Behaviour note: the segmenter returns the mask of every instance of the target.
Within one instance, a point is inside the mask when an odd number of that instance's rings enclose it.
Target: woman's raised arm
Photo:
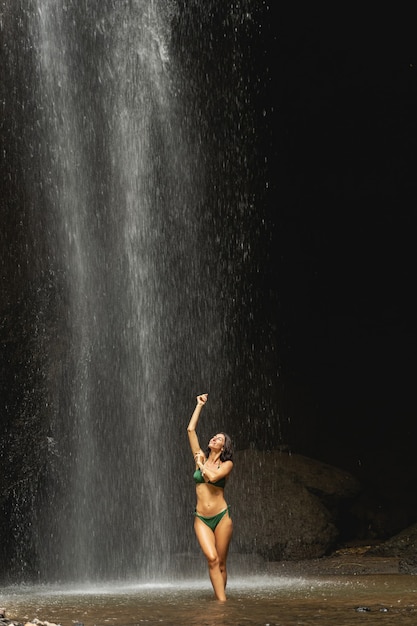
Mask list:
[[[189,423],[187,428],[190,446],[194,457],[198,454],[202,452],[198,439],[196,432],[196,429],[202,408],[206,403],[208,398],[208,394],[197,395],[197,403],[192,415]]]

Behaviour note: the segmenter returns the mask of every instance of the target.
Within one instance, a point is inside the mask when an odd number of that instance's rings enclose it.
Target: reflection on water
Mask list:
[[[258,626],[282,626],[319,624],[323,626],[341,626],[359,624],[370,626],[397,623],[410,626],[417,624],[417,579],[408,575],[373,575],[320,578],[298,578],[281,576],[249,577],[233,580],[228,587],[228,601],[224,605],[215,601],[207,579],[177,583],[141,584],[132,582],[128,584],[112,583],[79,587],[29,586],[7,587],[0,595],[0,605],[7,608],[9,618],[20,620],[36,618],[70,626],[75,622],[82,622],[84,626],[105,625],[124,626],[137,624],[175,626],[235,626],[239,625]]]

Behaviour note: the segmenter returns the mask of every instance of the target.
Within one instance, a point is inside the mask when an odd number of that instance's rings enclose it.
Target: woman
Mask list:
[[[226,561],[233,530],[233,524],[229,512],[229,508],[224,498],[224,489],[226,481],[233,467],[233,451],[230,437],[226,433],[220,432],[211,438],[205,453],[201,449],[196,432],[196,428],[202,408],[207,402],[208,394],[197,395],[197,403],[188,426],[188,434],[190,446],[196,463],[196,470],[194,474],[194,479],[196,483],[196,496],[197,500],[195,514],[194,529],[199,543],[208,564],[210,578],[217,601],[225,602],[226,598],[225,590],[227,581]]]

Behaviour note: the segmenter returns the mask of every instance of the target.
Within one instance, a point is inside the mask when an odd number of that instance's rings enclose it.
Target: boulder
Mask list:
[[[413,574],[417,574],[417,524],[413,524],[392,537],[386,541],[370,549],[367,555],[382,557],[398,557],[399,561],[399,569],[401,573]]]
[[[227,499],[231,506],[231,514],[235,523],[233,549],[240,553],[257,554],[268,561],[310,559],[324,556],[334,549],[340,536],[340,530],[337,525],[340,513],[346,506],[346,502],[356,497],[360,490],[360,484],[348,472],[300,455],[277,451],[266,452],[250,449],[236,452],[234,467],[227,490]]]

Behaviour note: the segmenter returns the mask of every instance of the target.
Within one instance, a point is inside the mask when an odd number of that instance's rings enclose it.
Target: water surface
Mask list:
[[[362,576],[322,577],[252,576],[232,580],[228,586],[228,600],[224,605],[215,601],[207,579],[203,578],[191,581],[141,583],[135,582],[123,583],[115,581],[101,585],[65,586],[18,586],[5,588],[0,596],[0,603],[7,608],[9,618],[23,620],[36,618],[69,626],[80,621],[84,626],[105,625],[124,626],[137,624],[175,626],[224,626],[257,625],[282,626],[320,624],[324,626],[341,626],[359,624],[370,626],[385,624],[416,625],[417,619],[416,578],[410,575],[368,575]]]

